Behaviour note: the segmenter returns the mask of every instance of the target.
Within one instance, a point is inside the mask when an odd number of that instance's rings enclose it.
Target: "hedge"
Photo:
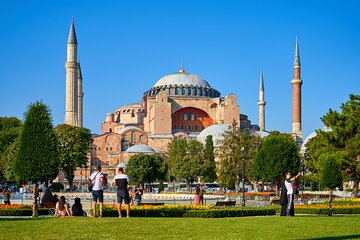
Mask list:
[[[0,209],[0,216],[32,216],[32,209],[28,208],[24,208],[26,209]],[[48,215],[49,213],[49,209],[45,208],[41,208],[39,209],[38,210],[38,215]]]
[[[205,210],[199,210],[177,209],[131,209],[130,217],[177,217],[200,218],[214,218],[235,217],[254,216],[275,215],[276,213],[275,208],[243,208],[224,207],[220,208]],[[115,209],[105,208],[103,210],[103,217],[118,217],[118,213]],[[126,211],[122,209],[122,215],[124,216],[126,215]],[[92,214],[92,210],[90,213]]]
[[[297,208],[295,205],[295,214],[308,214],[327,215],[329,212],[329,208],[323,208],[311,207],[311,205],[310,204],[308,208],[300,207],[301,208]],[[333,207],[332,209],[332,213],[335,214],[360,214],[360,208],[351,208],[347,207],[345,208]],[[281,207],[274,207],[274,208],[276,211],[276,213],[280,214],[281,210]]]

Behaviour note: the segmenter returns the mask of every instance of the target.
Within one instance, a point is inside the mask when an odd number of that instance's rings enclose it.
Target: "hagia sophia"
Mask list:
[[[104,120],[101,124],[101,135],[93,135],[93,141],[87,170],[77,170],[74,181],[79,181],[84,175],[88,176],[92,166],[101,164],[103,172],[108,175],[109,181],[116,173],[116,166],[121,163],[126,163],[133,154],[140,153],[155,153],[165,158],[168,144],[173,140],[178,138],[195,139],[204,142],[207,135],[213,135],[216,141],[222,134],[235,120],[241,128],[254,132],[258,132],[261,136],[266,136],[265,121],[265,96],[263,77],[260,73],[259,98],[258,102],[259,110],[259,125],[253,125],[246,115],[241,113],[237,95],[229,94],[224,97],[218,90],[213,88],[209,82],[194,74],[187,72],[181,63],[180,69],[161,78],[156,82],[139,98],[139,102],[124,105],[104,116]],[[66,72],[66,106],[65,123],[76,126],[82,126],[83,118],[82,108],[83,104],[82,77],[80,66],[77,55],[78,44],[73,20],[71,24],[67,45],[67,60],[65,64]],[[302,138],[301,121],[301,91],[302,81],[300,77],[300,59],[297,39],[296,41],[294,64],[294,76],[291,82],[293,94],[292,99],[292,133],[300,143]]]

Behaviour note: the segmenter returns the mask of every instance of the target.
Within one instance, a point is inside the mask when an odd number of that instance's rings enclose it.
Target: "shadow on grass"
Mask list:
[[[308,239],[315,240],[323,240],[338,239],[358,239],[360,238],[360,234],[356,234],[358,235],[348,235],[342,236],[330,237],[314,238],[310,238]]]

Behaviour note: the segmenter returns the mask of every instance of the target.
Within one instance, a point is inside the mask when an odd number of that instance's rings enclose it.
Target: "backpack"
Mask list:
[[[107,188],[108,182],[107,178],[103,173],[102,179],[103,177],[103,187],[106,188]]]

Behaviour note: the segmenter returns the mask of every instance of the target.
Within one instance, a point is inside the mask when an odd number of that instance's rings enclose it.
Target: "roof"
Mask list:
[[[145,145],[139,144],[140,145],[136,145],[132,146],[125,151],[125,152],[134,153],[156,153],[154,149],[150,147]]]
[[[170,74],[163,77],[154,84],[153,87],[156,87],[168,85],[191,85],[196,86],[211,87],[209,83],[205,80],[198,76],[197,75],[185,72],[176,72],[171,74]]]
[[[75,44],[77,44],[77,40],[75,31],[74,22],[74,18],[72,18],[72,21],[69,33],[68,39],[68,43]]]
[[[125,127],[121,129],[119,129],[121,130],[117,133],[122,134],[127,131],[134,130],[143,132],[143,130],[137,127],[133,126],[128,126],[126,127]]]
[[[215,124],[206,128],[202,131],[200,133],[197,137],[197,141],[198,140],[203,143],[205,143],[206,139],[207,136],[211,135],[213,139],[214,146],[217,146],[219,142],[220,141],[224,139],[223,135],[224,133],[232,128],[231,125],[227,124]]]

